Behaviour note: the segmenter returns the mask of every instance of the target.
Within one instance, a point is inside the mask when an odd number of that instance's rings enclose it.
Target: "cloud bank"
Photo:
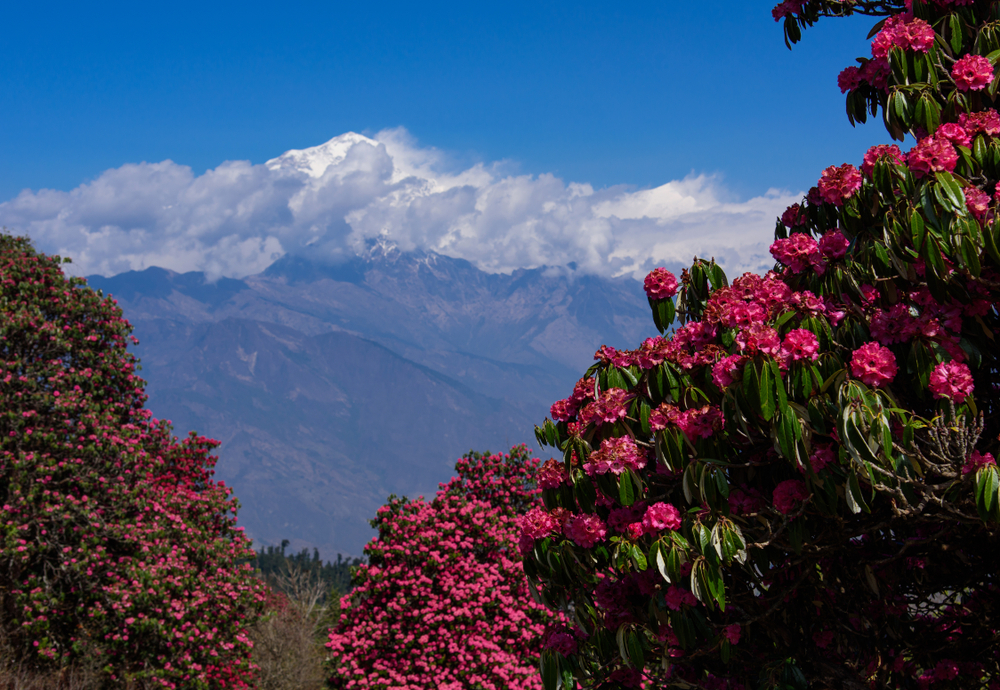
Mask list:
[[[171,161],[124,165],[70,191],[28,190],[0,205],[0,224],[12,232],[29,235],[41,251],[73,257],[73,273],[110,275],[157,265],[181,272],[203,270],[211,277],[241,277],[260,272],[286,252],[334,262],[353,256],[375,239],[389,240],[405,251],[421,249],[467,260],[492,273],[575,262],[578,270],[606,276],[642,275],[656,265],[688,263],[694,255],[717,258],[730,275],[767,269],[773,262],[768,252],[776,216],[802,196],[774,190],[746,201],[734,201],[715,177],[698,175],[640,191],[621,186],[595,190],[590,184],[568,183],[552,175],[508,175],[502,162],[452,170],[438,150],[418,146],[403,129],[382,131],[372,139],[350,132],[312,149],[290,151],[262,165],[232,160],[200,175]]]

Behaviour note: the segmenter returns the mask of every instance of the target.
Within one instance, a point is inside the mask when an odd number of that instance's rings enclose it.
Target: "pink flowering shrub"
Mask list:
[[[341,622],[329,633],[329,688],[389,688],[420,690],[428,688],[503,690],[510,688],[541,688],[537,665],[546,626],[557,621],[553,614],[532,599],[522,568],[518,540],[521,530],[542,542],[563,529],[560,519],[537,505],[537,490],[530,484],[539,464],[520,445],[508,455],[468,454],[456,463],[457,477],[442,485],[432,501],[391,498],[372,523],[380,533],[364,548],[369,562],[355,570],[352,593],[342,600]],[[563,639],[550,629],[545,642],[565,651],[573,648],[572,637]]]
[[[26,239],[0,235],[0,292],[4,311],[0,331],[0,598],[2,633],[23,665],[42,669],[64,667],[84,658],[102,668],[104,687],[130,687],[137,683],[166,688],[251,688],[254,676],[247,630],[262,612],[263,588],[245,560],[254,555],[249,542],[236,527],[232,491],[212,479],[215,441],[194,434],[179,440],[144,408],[144,383],[136,374],[136,360],[125,350],[131,328],[114,302],[85,287],[84,280],[63,276],[59,258],[37,254]]]
[[[781,3],[773,12],[790,44],[821,17],[861,14],[888,18],[873,34],[872,56],[840,75],[852,123],[878,113],[895,139],[916,141],[905,155],[895,144],[872,147],[859,163],[828,167],[803,201],[789,207],[775,225],[774,270],[728,279],[714,262],[698,260],[681,274],[676,296],[649,301],[660,337],[648,338],[631,351],[601,347],[580,382],[594,401],[616,401],[613,415],[593,415],[569,402],[535,430],[539,441],[562,452],[563,480],[543,493],[545,514],[523,524],[524,569],[544,600],[574,618],[572,638],[543,652],[541,667],[545,690],[562,687],[609,688],[982,688],[1000,687],[1000,592],[994,556],[1000,547],[1000,380],[998,293],[1000,289],[1000,127],[991,62],[1000,45],[992,3],[964,1],[805,0]]]

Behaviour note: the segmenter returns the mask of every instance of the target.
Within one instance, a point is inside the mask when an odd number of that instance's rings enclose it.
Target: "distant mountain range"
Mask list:
[[[429,495],[450,476],[455,459],[470,449],[505,450],[516,443],[533,443],[533,426],[547,415],[550,402],[566,396],[601,344],[632,348],[654,331],[642,285],[631,279],[609,280],[577,273],[573,268],[518,270],[510,275],[484,273],[468,262],[432,253],[402,253],[386,243],[376,243],[363,255],[333,267],[286,255],[258,276],[208,282],[202,273],[178,274],[158,267],[111,277],[89,276],[89,285],[115,297],[134,327],[153,415],[172,420],[177,434],[193,430],[221,440],[217,477],[233,487],[241,502],[240,521],[258,544],[275,544],[288,537],[294,549],[316,546],[327,559],[338,552],[356,556],[373,533],[367,523],[390,494]]]

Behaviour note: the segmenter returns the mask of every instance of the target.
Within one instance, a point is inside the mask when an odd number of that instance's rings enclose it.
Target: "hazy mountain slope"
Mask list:
[[[260,275],[209,284],[201,273],[178,274],[156,268],[107,278],[92,276],[89,284],[114,295],[135,327],[153,413],[172,420],[179,434],[192,429],[222,440],[217,476],[233,486],[243,505],[240,518],[253,538],[270,544],[289,537],[295,547],[316,545],[328,556],[337,550],[356,555],[371,533],[367,521],[390,492],[411,495],[433,492],[438,482],[447,480],[456,457],[471,448],[496,450],[533,440],[532,426],[546,416],[549,403],[567,394],[599,345],[634,346],[651,332],[647,306],[639,284],[574,275],[573,269],[516,271],[513,275],[485,274],[467,262],[432,254],[402,254],[388,247],[375,247],[369,254],[333,268],[285,257]]]

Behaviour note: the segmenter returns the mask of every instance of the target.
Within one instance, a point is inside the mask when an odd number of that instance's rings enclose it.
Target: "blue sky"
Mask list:
[[[406,128],[411,146],[436,149],[438,169],[503,162],[504,174],[545,175],[602,188],[625,184],[641,190],[699,174],[712,177],[717,200],[748,200],[774,189],[801,191],[813,184],[826,165],[859,161],[867,146],[889,140],[878,122],[853,130],[847,121],[835,76],[857,56],[867,54],[868,18],[820,22],[789,52],[765,2],[680,3],[660,2],[354,3],[14,3],[5,10],[8,28],[0,74],[0,203],[27,189],[68,191],[126,164],[170,160],[200,175],[230,159],[260,164],[289,149],[315,146],[349,130],[373,136],[386,129]],[[0,209],[1,222],[31,224],[30,216]]]

